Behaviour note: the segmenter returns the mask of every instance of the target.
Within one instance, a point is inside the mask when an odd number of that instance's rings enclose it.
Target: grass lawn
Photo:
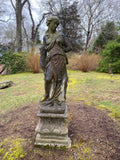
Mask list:
[[[112,78],[110,75],[110,74],[94,72],[85,73],[78,71],[69,71],[69,83],[67,95],[68,95],[68,99],[70,99],[73,101],[84,101],[85,103],[85,104],[96,107],[102,109],[107,109],[111,112],[110,115],[111,116],[115,118],[120,118],[120,75],[118,74],[114,74]]]
[[[117,120],[118,123],[120,119],[120,75],[114,74],[112,78],[109,74],[93,72],[85,73],[78,71],[73,71],[69,70],[68,73],[69,78],[67,92],[68,118],[69,126],[69,136],[72,141],[72,147],[68,150],[46,149],[40,148],[38,149],[34,147],[35,130],[38,120],[36,115],[38,111],[40,97],[42,97],[44,93],[44,77],[43,73],[35,74],[30,73],[26,73],[7,75],[0,75],[0,82],[9,81],[13,81],[14,86],[4,89],[0,89],[0,159],[5,160],[16,160],[20,159],[29,160],[62,160],[60,159],[67,160],[79,159],[84,160],[103,160],[107,157],[111,160],[116,160],[120,157],[118,148],[120,143],[120,131],[119,124],[113,120]]]
[[[85,73],[78,71],[73,71],[69,70],[68,72],[69,80],[67,92],[67,102],[73,102],[84,101],[86,105],[93,106],[102,109],[107,109],[110,111],[110,115],[114,118],[119,119],[120,117],[120,75],[118,74],[114,74],[111,78],[110,74],[94,72]],[[37,74],[27,73],[20,73],[22,74],[4,75],[0,75],[0,82],[2,82],[10,80],[14,82],[14,86],[9,88],[0,90],[0,109],[1,113],[5,113],[8,111],[13,110],[20,107],[28,105],[32,103],[38,103],[40,98],[44,93],[44,75],[41,73]]]

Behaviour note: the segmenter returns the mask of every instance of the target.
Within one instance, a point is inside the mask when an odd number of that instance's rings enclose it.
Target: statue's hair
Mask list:
[[[49,24],[53,21],[54,21],[58,24],[56,25],[59,25],[59,19],[57,17],[53,16],[52,16],[48,18],[46,22],[47,26],[49,26]]]

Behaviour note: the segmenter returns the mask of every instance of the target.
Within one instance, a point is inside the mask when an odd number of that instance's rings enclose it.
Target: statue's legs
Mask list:
[[[65,79],[64,92],[64,98],[66,101],[66,96],[67,84],[68,80],[67,71],[66,69],[65,75]]]
[[[51,67],[49,66],[46,71],[45,78],[45,99],[48,99],[49,97],[50,90],[52,81],[52,78],[53,76]]]
[[[60,57],[61,59],[62,64],[60,63],[58,63],[58,65],[56,69],[57,75],[57,79],[56,86],[55,90],[54,95],[55,102],[60,103],[65,101],[66,97],[66,92],[67,84],[68,76],[67,78],[66,64],[64,60],[64,57]],[[59,102],[60,101],[62,102]]]

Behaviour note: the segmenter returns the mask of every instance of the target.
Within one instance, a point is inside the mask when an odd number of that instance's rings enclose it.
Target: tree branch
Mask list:
[[[8,20],[4,20],[0,19],[0,22],[6,23],[12,19],[10,17]]]
[[[33,29],[35,25],[33,17],[31,10],[31,5],[29,1],[30,0],[24,0],[27,1],[28,5],[29,12],[30,16],[33,26]]]
[[[46,13],[44,13],[41,20],[39,22],[37,26],[36,25],[36,29],[35,34],[37,34],[39,26],[40,26],[42,22],[45,18],[46,15],[50,15],[52,13],[50,12]]]
[[[14,20],[12,19],[11,18],[11,13],[10,16],[7,20],[0,19],[1,22],[6,23],[11,20]]]
[[[11,2],[11,4],[15,11],[16,11],[16,9],[15,5],[14,5],[12,0],[10,0]]]
[[[27,42],[28,40],[28,36],[27,31],[24,25],[24,21],[22,19],[22,24],[26,38],[27,38]]]
[[[24,0],[22,4],[22,8],[24,6],[27,1],[30,1],[28,0]]]

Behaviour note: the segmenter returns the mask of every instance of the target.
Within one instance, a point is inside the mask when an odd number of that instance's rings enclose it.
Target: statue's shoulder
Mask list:
[[[57,35],[63,37],[64,37],[64,36],[63,32],[58,32]]]
[[[47,40],[49,36],[47,33],[43,36],[43,45],[46,45]]]
[[[59,40],[64,41],[65,37],[65,36],[62,32],[58,32],[57,37]]]

